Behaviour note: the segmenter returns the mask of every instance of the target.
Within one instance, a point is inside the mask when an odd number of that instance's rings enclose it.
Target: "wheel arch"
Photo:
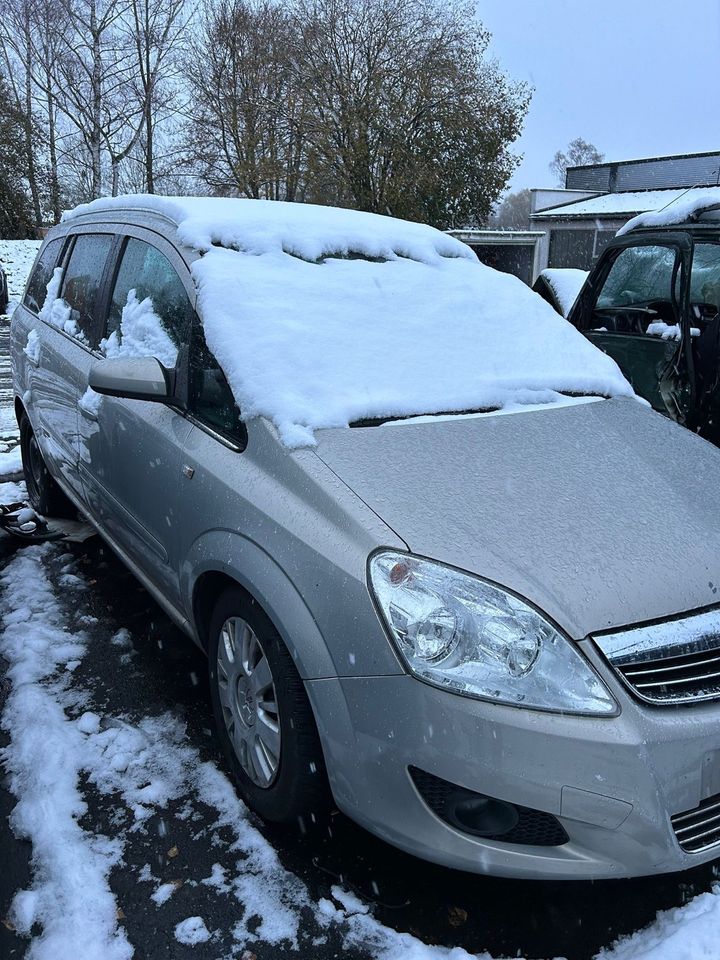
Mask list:
[[[337,676],[336,668],[319,628],[306,604],[290,580],[277,563],[255,544],[233,531],[211,531],[195,542],[183,566],[181,584],[198,643],[207,653],[208,645],[207,626],[212,609],[221,593],[229,587],[238,587],[263,610],[277,631],[293,659],[302,679],[319,679]]]

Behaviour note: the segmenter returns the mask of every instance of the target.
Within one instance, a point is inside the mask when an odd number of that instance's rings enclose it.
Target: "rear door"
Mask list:
[[[593,342],[615,360],[637,393],[650,402],[653,408],[685,423],[692,409],[694,398],[694,382],[687,299],[687,290],[692,248],[692,240],[683,233],[667,232],[623,239],[610,244],[590,276],[568,318]]]
[[[88,372],[100,339],[99,309],[104,276],[114,243],[114,236],[105,229],[88,227],[68,238],[63,258],[48,279],[42,270],[31,280],[25,299],[43,323],[39,338],[39,351],[27,360],[35,364],[37,372],[33,375],[30,400],[38,442],[51,470],[78,494],[82,494],[77,457],[78,403],[87,385]],[[47,245],[49,259],[56,255]]]
[[[105,530],[156,583],[171,602],[177,602],[177,545],[181,520],[176,505],[180,473],[181,448],[192,426],[180,411],[163,404],[98,395],[86,386],[79,404],[79,462],[86,501]],[[194,294],[187,267],[170,242],[151,231],[124,225],[119,255],[109,282],[104,335],[98,351],[105,358],[154,356],[168,369],[181,368],[186,356],[192,318]]]

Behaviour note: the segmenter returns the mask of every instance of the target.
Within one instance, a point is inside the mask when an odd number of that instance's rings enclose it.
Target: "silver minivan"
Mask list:
[[[334,804],[368,830],[423,858],[469,871],[528,878],[626,877],[689,868],[720,854],[720,452],[639,402],[613,362],[519,282],[482,266],[462,244],[427,227],[349,211],[258,201],[125,197],[79,207],[48,233],[11,326],[14,391],[29,498],[41,515],[80,510],[179,626],[208,654],[213,707],[220,739],[244,800],[268,821],[313,824]]]

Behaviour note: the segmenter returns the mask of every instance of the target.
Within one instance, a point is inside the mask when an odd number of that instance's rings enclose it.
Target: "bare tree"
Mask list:
[[[7,76],[7,89],[14,102],[15,115],[22,118],[25,165],[36,226],[42,223],[41,196],[37,166],[38,146],[35,135],[37,127],[34,121],[33,86],[32,74],[34,67],[33,24],[33,0],[6,0],[0,6],[0,37],[2,41],[2,53]]]
[[[188,24],[185,0],[131,0],[130,17],[130,31],[136,58],[135,68],[136,72],[137,96],[142,106],[142,118],[137,139],[123,155],[128,156],[137,142],[141,141],[144,160],[145,191],[149,193],[155,193],[155,130],[158,111],[167,111],[175,91],[167,88],[177,69],[177,55],[179,47],[184,43]]]
[[[570,142],[566,151],[557,151],[549,165],[550,171],[555,175],[560,186],[564,187],[566,182],[566,172],[568,167],[587,164],[601,163],[605,156],[592,144],[579,137]]]
[[[235,193],[254,198],[295,199],[298,194],[303,163],[307,96],[292,67],[291,22],[286,10],[269,0],[220,0],[207,10],[198,35],[186,59],[187,75],[192,87],[192,121],[189,129],[190,159],[197,158],[200,176],[214,191]]]
[[[294,16],[298,50],[295,61],[301,72],[300,82],[310,97],[313,112],[308,127],[309,155],[326,179],[336,180],[336,199],[357,207],[452,226],[485,219],[517,162],[507,147],[519,134],[529,100],[529,91],[522,85],[511,83],[485,55],[490,36],[476,21],[472,7],[461,2],[440,3],[433,0],[295,0]]]
[[[504,230],[529,230],[531,209],[531,189],[523,189],[507,194],[498,208],[491,222],[494,227]]]

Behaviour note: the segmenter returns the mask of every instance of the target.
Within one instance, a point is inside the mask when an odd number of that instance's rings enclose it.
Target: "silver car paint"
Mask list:
[[[287,451],[267,421],[249,421],[247,450],[240,452],[182,414],[153,403],[104,398],[96,422],[77,414],[94,354],[20,307],[12,319],[15,395],[25,405],[51,472],[179,624],[199,642],[203,626],[194,622],[194,592],[205,576],[225,573],[247,588],[267,611],[297,662],[315,711],[335,799],[345,812],[400,847],[441,863],[479,872],[531,877],[627,876],[690,867],[718,853],[683,854],[671,832],[669,815],[696,805],[720,775],[720,706],[708,703],[670,711],[646,709],[629,697],[586,638],[589,632],[713,604],[718,577],[720,453],[632,401],[611,401],[498,418],[324,432],[317,450]],[[605,720],[547,714],[463,698],[428,686],[406,674],[377,617],[366,583],[367,555],[380,546],[417,551],[473,571],[518,591],[549,614],[578,641],[621,705],[621,715]],[[441,822],[422,802],[406,771],[410,763],[465,787],[558,815],[571,839],[561,848],[523,847],[474,839]],[[175,236],[172,223],[153,214],[118,214],[132,232],[152,229],[165,244]],[[43,347],[37,369],[23,351],[30,328],[37,330]],[[103,226],[101,216],[72,221],[72,230]],[[195,254],[178,246],[177,261],[190,266]]]
[[[686,430],[681,437],[673,423],[630,398],[500,416],[352,430],[327,430],[321,434],[317,454],[418,553],[474,572],[511,589],[537,605],[576,639],[604,630],[717,604],[720,599],[720,458],[715,448]]]

